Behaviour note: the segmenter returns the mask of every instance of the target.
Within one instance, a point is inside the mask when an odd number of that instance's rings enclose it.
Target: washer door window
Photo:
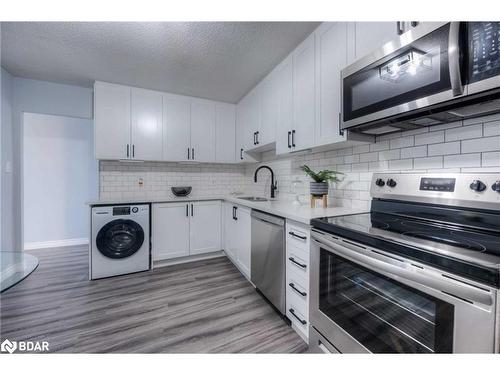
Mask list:
[[[114,259],[120,259],[128,257],[137,252],[141,247],[144,241],[144,232],[141,226],[132,220],[118,219],[110,222],[103,226],[98,233],[96,240],[96,244],[99,251],[106,257]]]

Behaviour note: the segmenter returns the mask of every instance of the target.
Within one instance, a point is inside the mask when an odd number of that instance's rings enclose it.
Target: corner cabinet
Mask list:
[[[152,247],[153,261],[158,261],[213,252],[222,250],[221,237],[221,201],[201,201],[197,202],[187,202],[161,203],[153,204],[152,219]]]
[[[249,280],[251,276],[251,209],[224,201],[223,208],[224,236],[223,247],[227,256]]]

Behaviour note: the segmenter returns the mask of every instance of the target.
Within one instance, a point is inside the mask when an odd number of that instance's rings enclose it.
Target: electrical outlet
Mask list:
[[[144,184],[143,178],[139,178],[138,180],[138,184],[139,186],[143,186]]]

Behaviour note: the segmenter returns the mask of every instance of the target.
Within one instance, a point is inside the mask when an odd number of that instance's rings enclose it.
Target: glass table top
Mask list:
[[[2,292],[17,284],[33,272],[37,267],[39,262],[37,258],[31,254],[27,254],[21,251],[14,252],[4,251],[0,251],[0,292]]]

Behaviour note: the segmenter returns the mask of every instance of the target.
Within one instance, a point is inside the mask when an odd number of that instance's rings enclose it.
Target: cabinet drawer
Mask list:
[[[287,249],[286,266],[287,272],[290,270],[298,275],[305,281],[309,280],[309,254],[304,251],[297,248],[293,246],[287,245]]]
[[[288,244],[295,246],[305,251],[309,252],[310,238],[310,231],[308,226],[287,222],[286,229],[286,239]]]
[[[291,271],[287,273],[286,287],[287,293],[287,299],[295,297],[299,300],[304,301],[302,302],[308,307],[309,299],[309,290],[308,285],[303,278],[299,276],[294,272]]]
[[[292,322],[293,326],[297,328],[304,337],[308,337],[309,324],[308,317],[308,306],[301,300],[294,295],[287,291],[286,310],[286,315],[290,320]]]

